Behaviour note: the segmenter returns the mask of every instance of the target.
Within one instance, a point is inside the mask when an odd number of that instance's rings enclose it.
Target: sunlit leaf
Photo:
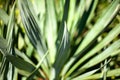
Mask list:
[[[78,49],[79,50],[77,50],[75,55],[79,54],[79,52],[84,51],[82,50],[87,49],[90,45],[90,44],[94,42],[96,38],[107,26],[113,19],[115,17],[119,10],[119,0],[114,0],[104,11],[101,15],[101,16],[97,21],[93,28],[89,31],[82,43],[80,45]],[[88,44],[89,46],[87,46]]]
[[[118,68],[119,69],[109,70],[107,73],[107,77],[111,77],[114,76],[112,77],[116,76],[120,76],[120,69]],[[85,78],[85,80],[96,79],[100,79],[101,77],[101,73],[98,73],[94,74]]]
[[[103,12],[101,15],[101,16],[97,21],[95,25],[93,27],[87,34],[80,45],[75,53],[75,54],[71,59],[66,66],[67,66],[66,69],[67,70],[71,67],[69,66],[73,64],[72,63],[76,60],[77,57],[85,52],[96,39],[98,35],[102,32],[113,19],[118,12],[119,10],[119,0],[114,0]],[[70,75],[70,73],[72,73],[76,68],[73,69],[72,67],[72,69],[68,71],[66,76]],[[79,64],[78,64],[74,66],[79,66]],[[116,33],[119,34],[119,32]]]
[[[106,49],[101,53],[99,54],[89,61],[82,67],[81,68],[81,69],[85,68],[85,69],[95,65],[102,61],[108,57],[115,51],[119,48],[120,48],[120,40],[115,41],[113,44],[112,44]]]
[[[48,48],[49,48],[49,52],[50,54],[49,53],[51,62],[52,64],[55,60],[56,49],[56,45],[55,42],[56,44],[57,32],[57,22],[56,17],[54,4],[54,0],[47,0],[45,1],[46,7],[46,16],[45,23],[46,21],[45,26],[45,34],[47,42]]]
[[[106,67],[106,66],[111,60],[111,59],[107,61],[106,62],[106,63],[100,67],[101,68],[95,69],[90,71],[80,75],[74,78],[70,77],[73,79],[71,80],[77,80],[81,79],[84,80],[85,78],[90,76],[97,72],[99,70],[105,67]]]
[[[82,80],[80,79],[84,80],[84,78],[93,74],[99,70],[100,69],[94,69],[96,70],[92,70],[88,72],[83,74],[84,75],[81,75],[78,77],[71,79],[74,80]]]
[[[82,64],[82,62],[83,62],[92,56],[97,52],[100,50],[109,43],[117,36],[120,34],[120,24],[119,24],[111,30],[108,34],[99,44],[95,46],[96,47],[91,50],[77,62],[71,69],[71,71],[76,69],[78,66]]]
[[[46,50],[46,47],[44,41],[43,43],[43,38],[40,31],[38,22],[35,14],[33,9],[32,9],[31,5],[32,7],[32,5],[29,1],[26,0],[18,0],[18,2],[20,10],[23,23],[28,36],[30,40],[34,47],[38,50],[41,57],[42,57]],[[29,3],[31,6],[29,6],[28,3],[29,2]]]
[[[33,10],[32,3],[30,1],[26,0],[18,0],[18,2],[20,10],[21,14],[20,12],[22,20],[22,21],[26,31],[28,37],[30,41],[39,54],[40,56],[40,58],[41,60],[47,50],[46,45],[44,41],[44,39],[42,35],[41,34],[38,22],[38,19],[35,13],[34,12],[34,8]],[[49,64],[47,59],[45,59],[42,65],[43,68],[46,73],[49,73],[48,67],[48,63]]]

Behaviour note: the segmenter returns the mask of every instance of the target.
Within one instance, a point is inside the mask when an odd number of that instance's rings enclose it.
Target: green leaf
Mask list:
[[[70,70],[71,73],[73,71],[86,60],[92,56],[97,52],[101,50],[103,47],[104,49],[104,46],[108,45],[112,40],[120,34],[120,24],[117,25],[117,26],[113,28],[103,40],[99,43],[97,44],[99,45],[97,45],[91,50],[87,53],[86,54],[86,55],[81,58]]]
[[[69,10],[68,17],[67,25],[68,27],[68,31],[70,31],[72,24],[75,11],[75,5],[76,1],[74,0],[70,0]]]
[[[11,10],[10,16],[7,29],[6,39],[8,42],[8,44],[9,46],[12,41],[12,36],[14,24],[15,20],[14,22],[14,10],[15,4],[14,4]]]
[[[39,21],[38,22],[40,26],[39,27],[41,31],[41,34],[44,35],[45,21],[46,8],[45,5],[45,0],[35,0],[31,3],[33,3],[33,6],[31,6],[35,9],[34,10],[38,17]]]
[[[0,77],[1,79],[6,80],[12,80],[13,78],[14,73],[13,75],[14,71],[14,68],[11,63],[9,63],[6,59],[6,55],[9,54],[13,54],[12,51],[12,46],[11,48],[12,41],[12,37],[14,22],[14,14],[15,2],[14,5],[13,5],[11,10],[10,13],[9,21],[6,23],[8,23],[7,28],[7,32],[5,36],[5,40],[2,36],[0,39],[0,42],[2,42],[0,46],[0,51],[1,51],[3,55],[3,59],[1,60],[3,60],[2,65],[0,69],[0,75],[1,73]],[[8,76],[9,74],[9,78]]]
[[[5,60],[7,59],[4,57],[3,56],[0,68],[0,75],[1,77],[3,73],[7,63],[9,62]]]
[[[40,58],[41,60],[47,50],[46,45],[44,41],[44,39],[42,35],[41,34],[38,22],[38,19],[35,13],[33,12],[35,12],[32,6],[32,3],[28,0],[18,0],[19,10],[20,8],[20,14],[22,19],[22,23],[23,23],[28,37],[30,41],[39,54],[40,56]],[[42,65],[43,70],[45,71],[48,76],[49,71],[48,68],[49,63],[47,62],[50,62],[46,59],[45,59]]]
[[[93,70],[92,70],[83,74],[78,77],[71,79],[74,80],[84,80],[85,77],[86,79],[86,77],[91,75],[98,71],[99,69],[100,68]]]
[[[68,23],[68,27],[70,28],[71,38],[74,38],[75,37],[74,41],[75,39],[75,43],[77,41],[77,37],[80,36],[81,33],[85,27],[86,23],[86,21],[89,22],[87,21],[91,21],[90,20],[93,15],[93,11],[95,10],[97,2],[99,1],[97,0],[93,2],[92,0],[86,1],[88,0],[80,0],[80,2],[77,8],[77,10],[73,9],[75,7],[71,6],[70,5],[70,9]],[[71,0],[71,4],[74,4],[75,0],[73,3],[73,0]],[[76,34],[77,33],[77,35],[73,35]]]
[[[7,60],[11,62],[13,65],[19,69],[29,72],[32,72],[35,68],[33,65],[27,62],[22,59],[19,58],[12,55],[6,55]]]
[[[71,66],[72,64],[77,58],[77,57],[85,52],[96,39],[99,35],[107,26],[108,24],[109,26],[109,24],[113,19],[118,12],[119,10],[119,0],[114,0],[103,12],[101,15],[101,16],[97,21],[95,25],[93,27],[87,34],[85,38],[84,38],[82,42],[79,46],[73,57],[72,57],[66,65],[66,68],[65,69],[67,73],[66,76],[71,75],[69,74],[73,72],[74,71],[70,70],[69,71],[68,73],[67,70],[70,69],[70,64]],[[78,63],[77,67],[79,65]],[[74,70],[76,69],[75,67]],[[116,34],[118,34],[117,32]]]
[[[93,6],[89,17],[87,21],[87,24],[89,27],[90,23],[95,16],[95,11],[97,7],[99,0],[95,0]]]
[[[31,42],[34,47],[35,48],[36,48],[41,57],[43,56],[46,51],[46,46],[43,40],[44,40],[42,36],[40,31],[39,26],[36,15],[34,12],[34,9],[32,7],[32,3],[30,1],[26,0],[18,0],[18,2],[21,14],[22,21],[24,25],[26,32]]]
[[[7,48],[7,41],[2,37],[0,37],[0,51],[2,51],[2,50]],[[4,51],[3,50],[3,52],[4,52]]]
[[[0,20],[1,18],[6,25],[7,25],[9,20],[9,16],[8,15],[4,10],[0,8]]]
[[[120,69],[119,68],[117,69],[109,70],[107,73],[107,77],[109,77],[116,76],[114,77],[120,76]],[[85,80],[98,79],[102,78],[101,77],[101,73],[96,73],[96,74],[86,77]]]
[[[65,3],[64,7],[64,11],[61,24],[60,25],[59,31],[58,31],[57,44],[57,49],[60,44],[60,40],[61,42],[64,31],[64,23],[67,22],[69,9],[70,0],[66,0]]]
[[[8,78],[7,76],[9,72],[8,67],[9,69],[9,63],[4,56],[3,60],[2,65],[0,68],[0,79],[5,80],[6,79],[7,80]],[[11,75],[9,76],[11,77]],[[9,79],[10,79],[10,78],[9,78]]]
[[[120,34],[120,24],[117,25],[117,26],[113,28],[103,40],[91,50],[82,58],[81,59],[80,63],[81,63],[92,56],[97,52],[101,50],[103,48],[105,47],[103,46],[106,46],[115,38]],[[80,64],[79,63],[79,65],[80,65]]]
[[[69,20],[71,16],[72,19],[72,15],[70,15],[71,13],[72,12],[70,7],[70,10],[69,14],[70,16],[69,15],[68,21],[68,27],[70,31],[71,35],[70,33],[72,39],[74,36],[74,34],[77,28],[76,26],[77,26],[78,21],[80,21],[83,14],[85,10],[86,3],[85,0],[80,0],[80,2],[78,6],[76,11],[74,11],[73,18],[74,19]],[[72,2],[74,0],[71,0],[71,4],[75,4],[76,3]],[[71,22],[69,21],[74,20]]]
[[[24,71],[24,75],[26,71],[27,72],[30,73],[32,72],[36,69],[35,66],[34,66],[30,63],[29,63],[22,59],[14,56],[12,55],[6,55],[7,60],[13,64],[14,66],[23,71]],[[37,70],[37,76],[38,74],[41,78],[42,77],[38,71]]]
[[[74,78],[75,77],[71,76],[72,80],[83,80],[87,77],[90,76],[98,71],[106,66],[111,60],[111,59],[107,61],[106,62],[104,65],[97,69],[92,70],[88,72],[82,74]],[[72,77],[73,77],[73,78],[72,79]]]
[[[48,50],[41,60],[36,67],[36,69],[30,74],[26,80],[32,80],[34,75],[36,75],[36,74],[39,69],[41,65],[48,53]]]
[[[55,3],[55,8],[57,16],[57,21],[62,21],[62,19],[64,11],[65,2],[67,1],[64,0],[56,0]]]
[[[32,2],[33,8],[35,12],[38,16],[39,17],[43,16],[45,12],[45,0],[35,0],[33,1]]]
[[[85,5],[85,9],[82,16],[80,20],[78,20],[77,25],[77,29],[76,30],[77,34],[76,38],[79,36],[85,27],[86,24],[89,17],[94,5],[96,2],[92,0],[88,0],[90,1],[86,1]],[[75,40],[76,40],[76,39],[75,38]]]
[[[111,54],[112,57],[120,54],[120,49],[117,50]]]
[[[52,63],[54,63],[55,59],[56,50],[56,46],[55,42],[56,44],[57,34],[57,22],[56,17],[54,4],[54,0],[47,0],[45,1],[46,5],[46,16],[45,23],[46,21],[45,26],[45,34],[48,47],[50,55],[49,53],[50,57],[51,64]]]
[[[106,77],[107,74],[107,70],[108,71],[107,65],[106,64],[103,68],[102,73],[103,80],[106,80],[107,79],[107,75]],[[104,62],[105,65],[107,62],[107,58]]]
[[[54,64],[55,70],[56,71],[55,74],[56,74],[55,79],[59,79],[60,75],[59,77],[62,67],[63,68],[65,63],[69,56],[69,49],[70,45],[69,34],[67,30],[66,24],[65,22],[65,26],[63,31],[64,31],[62,38],[62,41],[61,39],[60,43],[56,57],[56,60]]]
[[[89,61],[83,66],[79,69],[86,69],[91,67],[99,63],[110,56],[111,54],[119,48],[120,48],[120,40],[118,40],[116,41],[112,44],[106,49],[101,53],[96,56]]]
[[[11,11],[8,24],[7,28],[7,32],[5,40],[3,37],[0,37],[0,41],[1,45],[0,43],[0,49],[3,53],[4,56],[6,53],[6,49],[7,51],[10,47],[12,40],[11,42],[12,38],[12,35],[14,23],[14,8],[15,4],[14,4]]]
[[[19,51],[18,49],[14,48],[15,52],[16,55],[28,62],[35,66],[35,65],[25,54],[25,53]]]
[[[104,11],[101,15],[100,18],[99,18],[94,26],[88,33],[81,44],[80,45],[75,54],[76,56],[78,54],[79,56],[79,53],[85,50],[89,47],[90,47],[90,45],[94,42],[96,38],[107,26],[113,19],[115,17],[119,10],[119,0],[114,0]]]

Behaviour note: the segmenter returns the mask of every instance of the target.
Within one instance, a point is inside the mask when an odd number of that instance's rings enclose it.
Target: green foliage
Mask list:
[[[43,0],[17,0],[9,1],[0,0],[0,80],[17,80],[18,78],[22,80],[34,80],[32,79],[39,80],[82,80],[101,79],[105,80],[114,78],[115,79],[120,78],[120,66],[116,63],[119,62],[120,48],[120,41],[119,37],[120,33],[120,18],[119,14],[120,8],[120,0],[107,1],[101,0]],[[3,7],[4,4],[7,7]]]

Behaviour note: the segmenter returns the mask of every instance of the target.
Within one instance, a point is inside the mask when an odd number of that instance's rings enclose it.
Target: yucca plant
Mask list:
[[[120,65],[116,62],[119,62],[120,48],[120,41],[119,37],[120,33],[120,18],[119,14],[120,8],[120,0],[107,1],[103,0],[45,0],[15,0],[11,1],[7,0],[0,0],[0,52],[1,50],[0,57],[0,80],[58,80],[90,80],[101,79],[105,80],[112,79],[116,79],[120,78]]]

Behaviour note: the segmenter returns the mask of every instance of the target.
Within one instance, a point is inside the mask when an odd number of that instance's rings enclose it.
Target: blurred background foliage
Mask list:
[[[94,71],[90,73],[87,74],[92,76],[88,76],[87,75],[86,80],[94,80],[98,79],[109,80],[115,80],[120,79],[120,47],[116,48],[116,50],[111,52],[111,53],[115,53],[111,56],[109,56],[95,65],[91,66],[84,70],[84,65],[98,55],[109,48],[109,46],[116,42],[120,39],[120,34],[117,33],[118,35],[110,41],[109,40],[108,44],[106,40],[107,45],[106,45],[95,53],[92,57],[88,57],[83,63],[79,64],[77,64],[81,58],[82,57],[87,53],[88,53],[105,38],[109,33],[111,31],[115,28],[116,25],[120,24],[120,11],[116,12],[115,13],[116,16],[114,17],[108,22],[107,27],[98,33],[99,35],[96,36],[96,39],[93,39],[93,41],[92,45],[88,44],[86,45],[90,48],[87,48],[83,46],[83,53],[79,48],[79,46],[82,42],[91,29],[92,30],[94,26],[97,22],[103,12],[107,13],[107,11],[103,11],[114,1],[115,3],[115,0],[87,0],[34,0],[27,0],[28,2],[29,7],[31,12],[26,13],[26,16],[24,16],[25,12],[29,11],[29,9],[21,7],[22,4],[22,6],[26,6],[27,4],[26,0],[0,0],[0,37],[6,38],[6,37],[8,30],[8,24],[10,21],[10,15],[14,4],[16,6],[15,7],[13,11],[14,19],[14,26],[12,35],[12,39],[11,41],[13,42],[11,47],[13,47],[13,55],[25,60],[26,61],[34,65],[35,66],[39,64],[41,65],[41,60],[43,63],[43,65],[39,67],[38,65],[39,70],[36,68],[32,70],[30,74],[26,73],[20,69],[15,68],[14,75],[14,80],[24,80],[26,79],[31,80],[34,78],[30,76],[35,72],[35,76],[37,73],[35,70],[37,70],[41,73],[43,77],[39,76],[39,78],[34,77],[35,79],[40,80],[51,80],[55,77],[55,80],[70,80],[82,80],[82,77],[79,78],[79,75],[83,74],[90,71]],[[24,17],[25,17],[30,13],[36,18],[32,20],[36,20],[36,21],[39,26],[41,35],[38,36],[38,37],[42,35],[43,40],[40,39],[42,43],[43,47],[39,46],[40,50],[38,49],[37,44],[39,45],[39,43],[35,44],[34,45],[35,41],[32,42],[31,38],[29,31],[27,32],[28,27],[26,26],[25,28],[25,25],[30,23],[25,22]],[[20,68],[19,65],[23,64],[24,65],[19,59],[10,57],[10,59],[8,54],[7,58],[14,66]],[[1,51],[0,56],[0,64],[2,67],[3,63],[2,62],[4,57]],[[119,9],[120,7],[120,1],[116,0],[116,4],[119,3]],[[60,46],[64,47],[62,46],[65,45],[65,50],[59,47]],[[75,57],[75,61],[74,59],[72,63],[70,62],[72,58],[74,58]],[[59,69],[62,71],[58,71],[60,70],[54,72],[54,68],[55,68],[55,70]],[[45,55],[37,54],[43,52]],[[62,40],[67,42],[62,44]],[[23,10],[23,14],[19,12]],[[33,37],[38,34],[40,33],[36,33]],[[112,17],[106,16],[110,19]],[[101,25],[105,24],[107,21],[105,23],[101,23]],[[55,73],[59,74],[60,75],[55,75]],[[16,59],[13,61],[12,63],[12,59]],[[48,58],[48,63],[46,63],[46,62]],[[83,69],[83,71],[79,72],[79,71]],[[4,80],[6,79],[4,78],[0,78]],[[4,44],[0,43],[2,47],[2,45]],[[65,54],[61,55],[63,52]],[[106,73],[110,70],[108,74]],[[116,70],[112,72],[111,70]],[[16,64],[15,61],[18,61]],[[92,5],[92,9],[90,9],[91,7]],[[99,27],[101,27],[100,25],[99,23]],[[61,30],[61,26],[63,26],[62,28]],[[62,53],[60,54],[56,54],[58,53]],[[43,58],[43,57],[43,56],[47,58]],[[47,67],[43,67],[47,65]],[[67,69],[65,68],[69,66]],[[67,54],[66,53],[69,53],[69,55]],[[20,64],[18,64],[19,61]],[[29,64],[28,63],[27,68]],[[66,40],[69,39],[68,41]],[[58,57],[61,56],[60,58]],[[25,66],[20,66],[23,67]]]

